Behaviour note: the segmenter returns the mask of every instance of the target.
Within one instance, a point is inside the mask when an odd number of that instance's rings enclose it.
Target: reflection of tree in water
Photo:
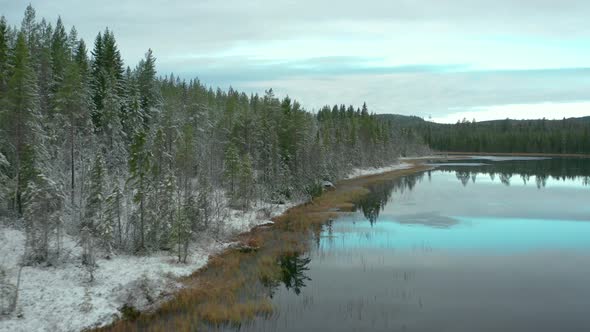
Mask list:
[[[277,263],[279,268],[278,273],[275,278],[263,280],[263,284],[268,287],[270,292],[269,296],[272,298],[276,290],[280,285],[282,283],[288,291],[292,289],[296,295],[300,295],[302,288],[306,287],[305,282],[312,280],[305,273],[309,270],[308,266],[312,259],[299,253],[289,253],[280,257]]]
[[[468,171],[456,171],[456,175],[457,179],[459,179],[463,185],[464,186],[466,186],[471,178],[471,173]]]
[[[305,287],[305,282],[312,280],[304,273],[309,270],[308,264],[310,263],[311,259],[308,257],[303,257],[299,254],[290,254],[282,257],[280,261],[282,280],[283,283],[288,290],[293,289],[294,293],[298,295],[300,294],[302,288]]]
[[[577,159],[555,158],[553,159],[537,160],[488,162],[489,164],[483,165],[465,166],[458,168],[455,166],[442,166],[437,169],[444,172],[454,172],[457,178],[465,187],[469,182],[469,178],[475,184],[477,174],[488,174],[491,180],[495,182],[496,176],[505,186],[510,186],[514,176],[519,176],[524,184],[529,183],[531,177],[535,176],[535,183],[538,188],[542,188],[546,186],[548,179],[563,180],[580,180],[585,185],[590,185],[590,159]]]
[[[411,175],[380,183],[369,186],[369,193],[356,202],[355,207],[356,211],[360,210],[368,221],[373,225],[377,220],[381,211],[390,200],[393,193],[396,192],[403,192],[407,190],[412,190],[418,182],[422,180],[424,176],[424,172],[419,174]]]

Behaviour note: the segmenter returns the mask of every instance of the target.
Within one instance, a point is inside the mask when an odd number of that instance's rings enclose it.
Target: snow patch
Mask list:
[[[88,274],[79,259],[81,250],[73,238],[66,235],[63,242],[63,256],[62,263],[56,267],[26,266],[22,270],[17,309],[18,314],[0,320],[0,331],[20,332],[39,331],[79,331],[86,328],[106,325],[121,316],[119,309],[127,302],[141,310],[148,308],[159,299],[173,293],[182,287],[176,278],[189,275],[206,264],[209,256],[228,247],[230,243],[216,241],[209,237],[203,237],[191,249],[187,264],[179,264],[173,252],[159,252],[143,257],[124,255],[116,255],[108,259],[97,257],[98,269],[94,272],[95,282],[89,282]],[[252,211],[246,212],[231,210],[223,225],[223,238],[228,239],[235,234],[244,232],[256,226],[271,224],[270,218],[286,211],[291,205],[274,205],[258,203]],[[15,284],[20,260],[24,253],[25,236],[23,231],[0,225],[0,264],[7,272],[9,282]]]
[[[377,168],[360,168],[354,169],[350,172],[346,178],[347,179],[377,174],[407,169],[408,169],[414,166],[409,163],[398,163],[393,165]]]

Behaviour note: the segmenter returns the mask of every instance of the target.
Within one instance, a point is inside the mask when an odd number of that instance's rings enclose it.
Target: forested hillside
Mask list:
[[[542,153],[561,153],[586,154],[590,153],[590,118],[573,118],[560,120],[505,120],[481,122],[477,123],[465,121],[452,125],[435,125],[427,124],[417,128],[425,140],[433,149],[441,151],[471,152]]]
[[[27,230],[27,263],[49,261],[60,254],[60,239],[65,233],[78,238],[84,250],[83,263],[93,266],[95,248],[107,252],[147,253],[154,250],[176,248],[179,260],[185,260],[189,244],[197,233],[206,232],[224,221],[219,211],[225,209],[251,210],[259,202],[282,202],[308,199],[319,192],[321,180],[338,180],[354,168],[390,164],[402,154],[414,153],[423,148],[412,134],[395,129],[389,121],[379,121],[364,104],[361,108],[341,105],[323,108],[316,114],[304,110],[298,102],[288,97],[279,100],[270,89],[263,95],[249,95],[233,90],[212,89],[196,79],[186,80],[170,74],[158,76],[154,54],[150,49],[134,67],[123,64],[114,32],[106,29],[89,46],[77,36],[75,28],[67,29],[61,19],[54,23],[36,19],[34,9],[28,6],[21,27],[9,27],[3,17],[0,22],[0,213],[15,220]],[[218,192],[224,192],[223,205],[214,198]]]
[[[454,124],[443,124],[425,121],[416,117],[385,114],[377,116],[381,119],[392,121],[400,126],[411,135],[415,134],[420,136],[433,150],[453,152],[523,153],[590,154],[590,117],[564,119],[560,120],[513,120],[509,119],[479,122],[463,120]]]

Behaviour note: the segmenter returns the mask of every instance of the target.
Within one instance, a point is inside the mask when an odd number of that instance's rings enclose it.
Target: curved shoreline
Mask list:
[[[206,264],[181,281],[185,286],[174,294],[171,299],[148,311],[137,315],[136,320],[120,319],[95,331],[133,331],[137,330],[164,331],[172,329],[179,331],[187,331],[199,326],[210,324],[237,324],[260,315],[271,315],[273,308],[269,301],[265,283],[273,284],[279,273],[276,262],[286,255],[297,255],[309,249],[305,239],[311,232],[317,232],[325,222],[338,216],[353,211],[355,201],[368,193],[367,187],[373,184],[432,169],[434,167],[423,165],[424,160],[407,160],[408,167],[381,173],[367,175],[338,181],[334,190],[327,191],[312,201],[292,207],[282,214],[273,218],[274,225],[260,225],[236,236],[235,241],[240,245],[231,247],[217,254],[211,256]]]

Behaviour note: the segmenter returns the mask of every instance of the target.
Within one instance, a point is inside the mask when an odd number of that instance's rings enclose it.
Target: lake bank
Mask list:
[[[431,167],[422,165],[421,160],[405,160],[410,166],[383,173],[371,174],[337,182],[335,190],[325,192],[311,202],[294,207],[274,219],[274,226],[262,225],[236,237],[237,246],[211,257],[207,265],[181,281],[186,286],[178,292],[173,299],[150,312],[140,314],[132,319],[120,320],[109,326],[100,329],[100,331],[128,331],[139,330],[162,331],[172,329],[183,331],[210,324],[239,324],[254,317],[272,314],[273,308],[269,300],[270,289],[285,277],[285,266],[309,249],[309,244],[305,239],[311,233],[318,237],[323,223],[354,210],[354,201],[369,193],[368,186],[430,169]]]
[[[354,207],[355,212],[338,216],[324,225],[318,235],[310,234],[305,253],[291,259],[285,266],[292,271],[270,292],[274,313],[267,317],[257,317],[238,327],[222,326],[221,331],[279,331],[291,332],[332,330],[337,331],[526,331],[582,331],[590,325],[586,312],[590,290],[587,281],[590,259],[590,221],[588,212],[590,163],[588,159],[528,158],[490,158],[443,162],[437,161],[436,169],[370,185],[369,191]]]

